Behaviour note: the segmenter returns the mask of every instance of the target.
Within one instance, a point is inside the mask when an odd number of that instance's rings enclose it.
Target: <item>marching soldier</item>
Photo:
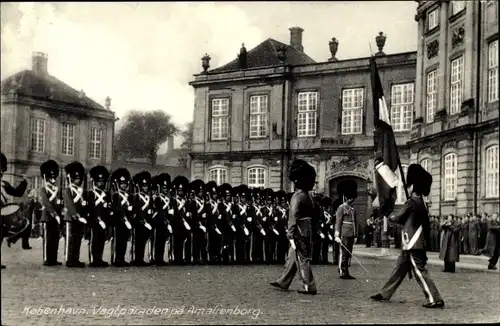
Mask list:
[[[219,228],[221,219],[221,215],[219,211],[219,206],[217,184],[213,181],[211,181],[206,184],[206,191],[208,200],[209,208],[207,223],[208,247],[209,263],[216,263],[220,262],[220,257],[222,245],[222,233]]]
[[[285,266],[285,272],[276,282],[272,282],[271,285],[285,290],[289,288],[298,269],[299,271],[299,277],[302,283],[302,288],[298,291],[299,293],[315,295],[317,292],[315,283],[311,268],[312,234],[312,218],[311,214],[314,213],[314,204],[309,192],[313,188],[316,175],[314,168],[302,160],[295,160],[290,169],[290,180],[294,183],[296,191],[291,201],[289,213],[289,222],[287,235],[291,243],[287,262]]]
[[[153,255],[151,263],[158,266],[164,266],[168,264],[164,259],[165,249],[168,238],[172,235],[173,230],[171,226],[171,218],[173,214],[172,204],[170,201],[169,193],[171,182],[171,176],[167,173],[163,173],[153,178],[152,182],[154,195],[153,196],[154,211],[153,220],[153,232],[152,241]],[[169,252],[167,257],[171,257],[171,252]]]
[[[43,163],[40,167],[41,175],[44,181],[44,186],[40,190],[40,197],[43,207],[41,221],[43,224],[43,264],[46,266],[58,266],[63,264],[57,261],[61,226],[62,221],[61,216],[62,206],[61,193],[56,181],[59,175],[59,166],[54,160],[50,160]]]
[[[236,263],[240,264],[249,263],[249,254],[248,250],[250,241],[250,224],[248,220],[249,216],[247,211],[248,207],[246,201],[248,194],[248,187],[245,185],[241,185],[232,189],[238,197],[238,202],[235,207],[235,213],[236,217],[234,223],[236,228],[235,251],[235,257]]]
[[[151,176],[149,172],[144,171],[135,175],[133,179],[137,191],[133,199],[134,219],[133,237],[134,247],[133,245],[134,256],[131,264],[135,266],[147,266],[150,264],[144,260],[145,252],[148,249],[149,255],[151,258],[151,239],[152,233],[153,203],[150,195],[151,187]],[[149,249],[147,246],[149,240]]]
[[[358,234],[357,225],[356,213],[353,207],[351,206],[357,196],[357,184],[353,181],[345,181],[344,185],[342,188],[343,202],[337,210],[336,214],[335,237],[335,241],[341,245],[339,268],[340,278],[343,279],[355,279],[355,277],[351,276],[348,269],[350,261],[352,250]]]
[[[174,215],[172,220],[173,234],[173,240],[174,262],[176,264],[183,264],[190,261],[191,247],[190,249],[191,241],[191,227],[187,220],[190,214],[186,207],[187,203],[188,187],[189,182],[187,178],[183,176],[177,176],[172,182],[175,193],[174,201],[173,205],[174,209]]]
[[[288,250],[289,242],[287,238],[286,234],[288,219],[288,201],[286,192],[281,190],[276,193],[276,213],[278,220],[276,224],[276,228],[279,233],[277,244],[276,255],[277,263],[284,264],[286,260],[286,255]]]
[[[201,180],[194,180],[190,185],[190,192],[194,194],[194,198],[192,201],[190,206],[192,235],[192,255],[194,264],[207,264],[208,258],[206,237],[207,231],[207,215],[209,211],[209,207],[205,201],[205,183]]]
[[[253,200],[253,204],[255,212],[255,218],[253,218],[253,222],[254,228],[252,232],[252,262],[258,264],[264,263],[264,242],[268,232],[267,232],[264,218],[265,214],[262,204],[261,199],[261,190],[257,188],[253,188],[252,191]]]
[[[124,168],[119,168],[113,172],[111,179],[113,192],[112,197],[113,227],[111,251],[111,260],[113,265],[117,267],[126,267],[130,265],[125,259],[128,241],[132,230],[133,208],[131,204],[131,200],[129,195],[131,179],[129,171]]]
[[[89,171],[90,175],[93,181],[93,189],[87,193],[89,223],[91,235],[89,242],[89,254],[90,262],[89,266],[94,267],[107,267],[109,264],[103,260],[103,255],[105,244],[107,237],[107,230],[109,222],[110,207],[109,196],[106,191],[106,187],[109,177],[109,171],[103,166],[96,166]]]
[[[221,197],[221,201],[219,205],[219,211],[221,215],[222,243],[223,244],[222,251],[222,259],[223,263],[230,263],[234,262],[234,241],[236,229],[233,223],[233,217],[234,211],[233,204],[232,191],[232,187],[226,183],[219,186],[219,196]]]
[[[85,170],[83,166],[80,162],[75,161],[65,166],[66,176],[68,180],[69,187],[66,188],[63,193],[64,206],[66,211],[64,219],[66,223],[66,234],[65,238],[66,244],[66,267],[85,267],[84,263],[80,261],[80,249],[85,226],[87,223],[87,202],[84,191],[83,186],[85,175]]]
[[[408,273],[415,275],[418,283],[423,291],[428,303],[422,305],[427,308],[444,308],[444,303],[434,283],[430,277],[426,268],[427,257],[426,252],[426,245],[428,245],[430,240],[429,220],[428,211],[425,203],[423,197],[429,195],[433,177],[418,164],[413,164],[409,166],[407,174],[407,186],[412,187],[411,195],[401,210],[396,215],[391,217],[398,224],[403,225],[402,232],[402,250],[397,262],[397,264],[389,279],[380,292],[370,297],[377,301],[384,301],[390,299]]]

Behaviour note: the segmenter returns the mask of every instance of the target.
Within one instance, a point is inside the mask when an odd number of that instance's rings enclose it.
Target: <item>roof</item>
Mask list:
[[[311,64],[316,62],[306,54],[296,49],[290,45],[285,44],[270,38],[255,47],[247,53],[247,69],[280,65],[283,63],[278,59],[278,48],[284,46],[286,49],[286,56],[288,64],[293,66],[298,65]],[[209,72],[214,73],[227,72],[241,69],[239,63],[238,58],[235,59],[227,64],[209,71]]]
[[[4,79],[1,83],[1,95],[7,95],[13,92],[17,94],[49,101],[57,101],[88,108],[96,110],[110,111],[93,100],[68,85],[62,81],[48,74],[44,76],[37,75],[31,70],[24,70]]]

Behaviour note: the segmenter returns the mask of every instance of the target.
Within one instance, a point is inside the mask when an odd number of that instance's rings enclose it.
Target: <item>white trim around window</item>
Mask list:
[[[396,84],[392,86],[391,91],[391,123],[393,130],[397,132],[404,131],[410,131],[412,127],[413,112],[414,106],[414,83],[406,83],[404,84]]]
[[[429,31],[439,26],[439,8],[438,8],[434,10],[428,13],[428,29]]]
[[[347,135],[362,134],[363,128],[362,129],[363,120],[364,98],[364,88],[353,88],[349,89],[344,89],[342,92],[342,112],[341,135]]]
[[[216,166],[213,166],[209,168],[209,181],[215,181],[217,184],[219,186],[225,183],[228,183],[228,180],[229,172],[227,167],[220,165]]]
[[[434,115],[436,111],[437,101],[437,90],[438,86],[437,81],[437,69],[427,72],[426,97],[426,122],[431,124],[434,120]]]
[[[268,174],[267,167],[266,167],[262,165],[252,165],[247,168],[247,185],[248,187],[259,188],[265,188],[267,183],[267,172]]]
[[[499,145],[493,145],[486,148],[485,159],[485,198],[498,198],[500,194],[499,189],[499,184],[500,180],[499,175]]]
[[[61,154],[64,155],[72,156],[74,155],[74,151],[75,129],[75,125],[70,123],[62,123],[61,128]]]
[[[101,159],[102,147],[103,130],[99,128],[92,127],[90,130],[89,149],[89,158],[94,159]]]
[[[297,137],[311,137],[316,136],[317,132],[318,96],[318,92],[302,92],[298,93],[297,132]]]
[[[458,166],[457,158],[457,154],[453,153],[448,153],[443,158],[443,184],[444,200],[457,200],[457,164]]]
[[[229,98],[218,98],[212,99],[211,108],[211,140],[224,140],[228,138],[229,132]]]
[[[499,51],[498,44],[498,39],[489,44],[488,49],[488,101],[489,103],[498,101],[499,97],[499,91],[498,89],[499,85],[498,81],[499,77],[498,62]]]
[[[30,148],[32,152],[43,153],[45,149],[45,141],[46,125],[46,121],[40,118],[32,117],[31,120],[31,144]]]
[[[250,138],[262,138],[268,136],[269,114],[269,103],[267,95],[256,95],[250,97],[250,109],[249,134]]]
[[[450,103],[449,114],[452,115],[460,113],[462,101],[463,93],[463,87],[464,65],[464,56],[461,56],[451,61],[450,78]]]
[[[396,189],[397,198],[395,203],[399,205],[401,205],[405,203],[407,199],[406,196],[405,189],[402,180],[399,168],[399,166],[395,174],[399,177],[398,178],[400,181]],[[403,172],[405,176],[407,175],[408,165],[406,165],[402,164],[402,166]]]

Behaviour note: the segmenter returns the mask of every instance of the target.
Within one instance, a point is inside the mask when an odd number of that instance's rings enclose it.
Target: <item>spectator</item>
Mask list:
[[[460,248],[460,233],[461,225],[459,219],[450,214],[447,219],[447,221],[443,223],[441,227],[444,232],[443,234],[440,253],[439,258],[444,261],[444,268],[443,272],[455,273],[455,263],[459,262]]]
[[[496,265],[498,261],[499,257],[500,244],[499,241],[499,225],[498,214],[493,214],[490,219],[488,225],[488,230],[487,237],[485,243],[485,247],[480,252],[489,257],[490,257],[488,268],[492,270],[497,269]]]

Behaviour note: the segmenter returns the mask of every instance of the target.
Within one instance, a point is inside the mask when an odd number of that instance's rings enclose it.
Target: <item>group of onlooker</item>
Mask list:
[[[430,216],[430,243],[427,249],[432,252],[439,252],[439,258],[444,261],[444,272],[455,272],[455,263],[459,261],[460,254],[471,255],[484,255],[490,257],[488,269],[495,269],[499,258],[500,245],[499,236],[499,227],[500,223],[498,214],[489,214],[484,213],[480,215],[471,214],[461,217],[451,215],[443,217]],[[380,248],[384,247],[384,242],[388,245],[392,239],[395,248],[401,248],[401,226],[389,222],[387,225],[387,233],[383,232],[383,220],[378,218],[374,219],[372,218],[367,221],[365,232],[365,243],[368,248],[374,245]]]

